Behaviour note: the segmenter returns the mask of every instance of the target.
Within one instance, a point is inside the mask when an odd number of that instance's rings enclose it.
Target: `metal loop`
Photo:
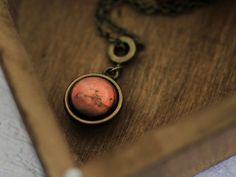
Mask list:
[[[110,44],[108,48],[108,53],[109,57],[113,62],[118,63],[123,63],[128,61],[134,57],[136,53],[136,46],[135,41],[131,38],[127,36],[121,36],[119,39],[118,44]],[[115,52],[116,47],[120,47],[124,49],[125,49],[125,45],[127,45],[127,51],[124,55],[120,56],[118,56]]]
[[[105,69],[104,74],[110,77],[115,80],[116,79],[119,77],[121,69],[122,69],[122,66],[120,65],[118,65],[114,67],[109,67]]]

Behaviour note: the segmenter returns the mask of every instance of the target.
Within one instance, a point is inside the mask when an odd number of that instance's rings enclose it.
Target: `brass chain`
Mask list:
[[[137,51],[138,52],[144,48],[144,44],[140,40],[135,34],[116,24],[111,18],[111,12],[117,5],[121,5],[126,4],[132,7],[136,10],[142,13],[147,14],[165,15],[170,16],[175,16],[195,9],[209,4],[216,0],[99,0],[95,14],[95,17],[97,29],[101,37],[105,39],[111,44],[118,46],[122,46],[122,41],[120,40],[120,36],[127,36],[133,39],[136,45]],[[121,68],[119,63],[119,66],[112,70],[109,67],[106,71],[114,74],[113,78],[117,78],[119,74]]]
[[[101,36],[106,39],[109,43],[115,43],[119,44],[120,43],[119,38],[119,36],[128,36],[132,38],[135,42],[137,46],[142,48],[144,46],[136,35],[119,26],[113,21],[112,20],[110,16],[113,9],[116,5],[121,4],[126,4],[131,6],[142,13],[147,14],[154,14],[167,15],[171,16],[180,14],[194,9],[209,4],[215,0],[166,0],[158,2],[154,1],[142,0],[99,0],[98,3],[95,16],[96,21],[97,29],[100,35]]]

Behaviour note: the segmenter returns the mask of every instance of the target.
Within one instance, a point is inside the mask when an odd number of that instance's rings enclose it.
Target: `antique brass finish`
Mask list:
[[[122,36],[118,39],[122,42],[128,46],[128,48],[127,53],[121,56],[119,56],[116,54],[115,53],[115,49],[116,45],[112,43],[112,44],[109,45],[108,50],[108,55],[111,60],[116,63],[119,63],[120,64],[128,61],[133,58],[136,53],[136,46],[135,41],[131,38],[126,36]]]
[[[123,95],[121,89],[117,83],[114,80],[107,76],[103,74],[99,74],[94,73],[90,74],[87,74],[80,77],[74,80],[69,86],[66,91],[64,99],[65,108],[69,115],[76,120],[82,123],[87,124],[98,124],[106,122],[111,119],[115,117],[120,110],[122,106],[123,100]],[[114,86],[117,91],[118,98],[118,102],[113,112],[105,117],[102,118],[97,120],[88,120],[76,114],[73,110],[70,103],[70,96],[71,90],[76,83],[84,78],[88,77],[92,77],[90,76],[101,77],[107,80]]]

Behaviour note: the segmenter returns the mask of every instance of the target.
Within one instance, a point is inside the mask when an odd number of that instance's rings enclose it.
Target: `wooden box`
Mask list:
[[[236,2],[232,1],[217,1],[209,6],[174,17],[142,15],[128,6],[119,6],[112,14],[114,20],[137,34],[146,43],[146,48],[140,56],[126,66],[118,82],[121,86],[124,93],[125,103],[121,112],[114,120],[101,126],[83,126],[71,120],[64,110],[63,101],[64,92],[69,83],[78,76],[92,72],[100,72],[111,65],[106,55],[107,45],[97,34],[94,21],[94,12],[96,5],[96,1],[66,0],[29,0],[13,1],[11,7],[8,1],[0,0],[0,55],[3,67],[40,158],[45,170],[50,177],[57,177],[62,175],[66,169],[79,165],[86,177],[126,177],[130,176],[189,177],[210,166],[236,153],[236,144],[235,140],[236,130],[236,98],[234,94],[236,87],[236,55],[235,51],[236,43],[236,16],[235,12]]]

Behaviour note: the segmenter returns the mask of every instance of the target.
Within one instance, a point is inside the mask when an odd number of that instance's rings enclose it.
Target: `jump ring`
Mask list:
[[[114,80],[118,78],[120,73],[120,69],[123,68],[121,66],[117,66],[115,67],[108,67],[104,72],[104,74],[114,79]]]
[[[122,43],[127,44],[128,48],[128,49],[127,53],[121,56],[118,56],[115,52],[115,48],[116,50],[117,45],[113,43],[108,47],[108,55],[111,60],[116,63],[119,63],[120,64],[128,61],[134,57],[136,53],[136,45],[133,39],[129,37],[125,36],[121,36],[119,39]]]

